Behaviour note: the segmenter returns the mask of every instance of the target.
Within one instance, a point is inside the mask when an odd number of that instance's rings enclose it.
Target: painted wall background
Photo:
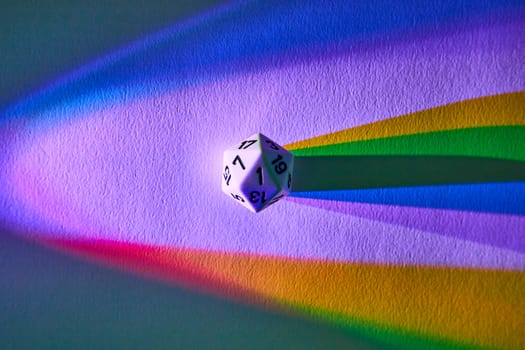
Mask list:
[[[95,281],[111,280],[109,289],[100,297],[101,282],[84,291],[76,278],[72,283],[44,280],[69,298],[81,291],[91,301],[71,304],[57,313],[66,318],[78,311],[95,319],[76,323],[80,331],[97,329],[108,337],[127,342],[126,323],[109,312],[102,317],[116,328],[94,326],[96,315],[81,308],[99,310],[111,299],[142,328],[138,315],[152,306],[136,301],[161,296],[174,304],[170,291],[181,297],[170,311],[150,313],[151,334],[170,334],[165,346],[192,341],[208,331],[207,316],[217,321],[200,347],[216,347],[215,334],[231,333],[229,348],[281,346],[346,348],[350,345],[375,348],[468,347],[522,348],[525,322],[525,224],[523,199],[525,194],[525,41],[525,8],[521,1],[454,1],[438,5],[413,2],[264,2],[251,1],[220,6],[118,49],[59,78],[36,93],[3,108],[0,123],[2,172],[0,176],[0,223],[5,230],[83,259],[70,263],[82,274],[95,274]],[[259,130],[297,154],[293,195],[255,216],[220,192],[222,150]],[[45,275],[71,259],[4,237],[5,251],[5,295],[16,295],[2,304],[20,323],[5,320],[4,338],[17,343],[25,326],[39,325],[35,340],[50,334],[41,324],[64,325],[52,315],[56,301],[28,308],[30,296],[20,299],[20,275],[8,271],[19,258],[13,251],[27,251],[50,263]],[[91,336],[72,335],[66,328],[56,342],[101,341]],[[181,299],[203,311],[203,305],[212,305],[205,317],[181,311]],[[31,321],[31,315],[46,305],[49,317]],[[29,265],[22,272],[34,275],[44,267]],[[67,267],[56,276],[77,275]],[[106,268],[93,267],[93,260]]]

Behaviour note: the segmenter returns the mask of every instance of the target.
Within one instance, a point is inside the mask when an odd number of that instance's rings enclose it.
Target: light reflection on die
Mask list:
[[[257,133],[241,141],[224,152],[222,182],[222,191],[232,199],[254,212],[258,212],[273,204],[291,192],[293,173],[294,158],[291,153],[264,135]]]

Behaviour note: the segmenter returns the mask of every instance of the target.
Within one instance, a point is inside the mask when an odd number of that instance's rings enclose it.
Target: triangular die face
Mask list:
[[[284,149],[278,153],[277,151],[269,152],[265,151],[263,154],[263,158],[264,166],[267,170],[267,172],[274,182],[279,189],[279,190],[288,188],[288,178],[293,170],[293,155]]]
[[[279,201],[288,194],[285,190],[278,192],[273,195],[271,200],[268,201],[261,210],[268,208],[270,206],[271,206]]]
[[[246,200],[247,204],[254,210],[252,211],[258,212],[265,208],[274,198],[279,192],[278,188],[272,187],[264,187],[258,188],[246,187],[241,189],[243,196]]]
[[[244,152],[239,152],[227,150],[224,154],[223,159],[222,191],[228,194],[240,194],[240,190],[246,179],[253,175],[258,164],[262,164],[262,156],[260,153]]]
[[[274,141],[262,134],[259,134],[261,147],[264,152],[281,152],[285,151],[288,152],[280,145]]]
[[[246,138],[229,148],[228,149],[227,151],[232,151],[253,152],[262,152],[261,149],[261,145],[260,138],[258,133],[256,133],[247,138]]]
[[[247,171],[239,188],[248,202],[256,211],[258,211],[279,192],[279,188],[265,167],[261,155],[260,161],[256,163],[254,167],[248,172]]]
[[[279,188],[278,184],[275,182],[275,178],[271,175],[269,170],[266,166],[264,160],[264,155],[260,155],[257,161],[253,163],[253,165],[250,170],[243,173],[245,175],[241,182],[241,187],[262,188]]]
[[[258,152],[242,152],[234,150],[228,150],[224,152],[223,161],[223,165],[230,165],[233,169],[238,170],[242,173],[245,173],[249,171],[258,164],[263,163],[262,153]]]

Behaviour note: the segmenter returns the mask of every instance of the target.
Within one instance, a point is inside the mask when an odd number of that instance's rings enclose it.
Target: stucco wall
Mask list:
[[[290,311],[342,331],[355,344],[386,347],[467,346],[523,347],[525,269],[525,165],[525,53],[525,8],[517,1],[451,1],[445,4],[421,6],[417,1],[390,2],[272,3],[266,1],[227,5],[141,39],[55,81],[39,92],[5,108],[0,125],[2,143],[0,184],[0,223],[17,234],[87,259],[223,298],[261,312]],[[255,216],[220,191],[223,150],[255,132],[263,132],[298,156],[293,194]]]

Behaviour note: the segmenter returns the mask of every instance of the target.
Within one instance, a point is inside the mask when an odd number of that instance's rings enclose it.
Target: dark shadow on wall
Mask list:
[[[303,156],[295,157],[293,192],[300,192],[341,190],[434,185],[465,184],[521,181],[525,180],[525,162],[488,158],[456,156]]]
[[[288,200],[298,204],[387,223],[426,231],[520,252],[525,252],[524,228],[525,206],[525,162],[490,158],[435,156],[304,156],[295,158],[295,179],[292,193]]]

